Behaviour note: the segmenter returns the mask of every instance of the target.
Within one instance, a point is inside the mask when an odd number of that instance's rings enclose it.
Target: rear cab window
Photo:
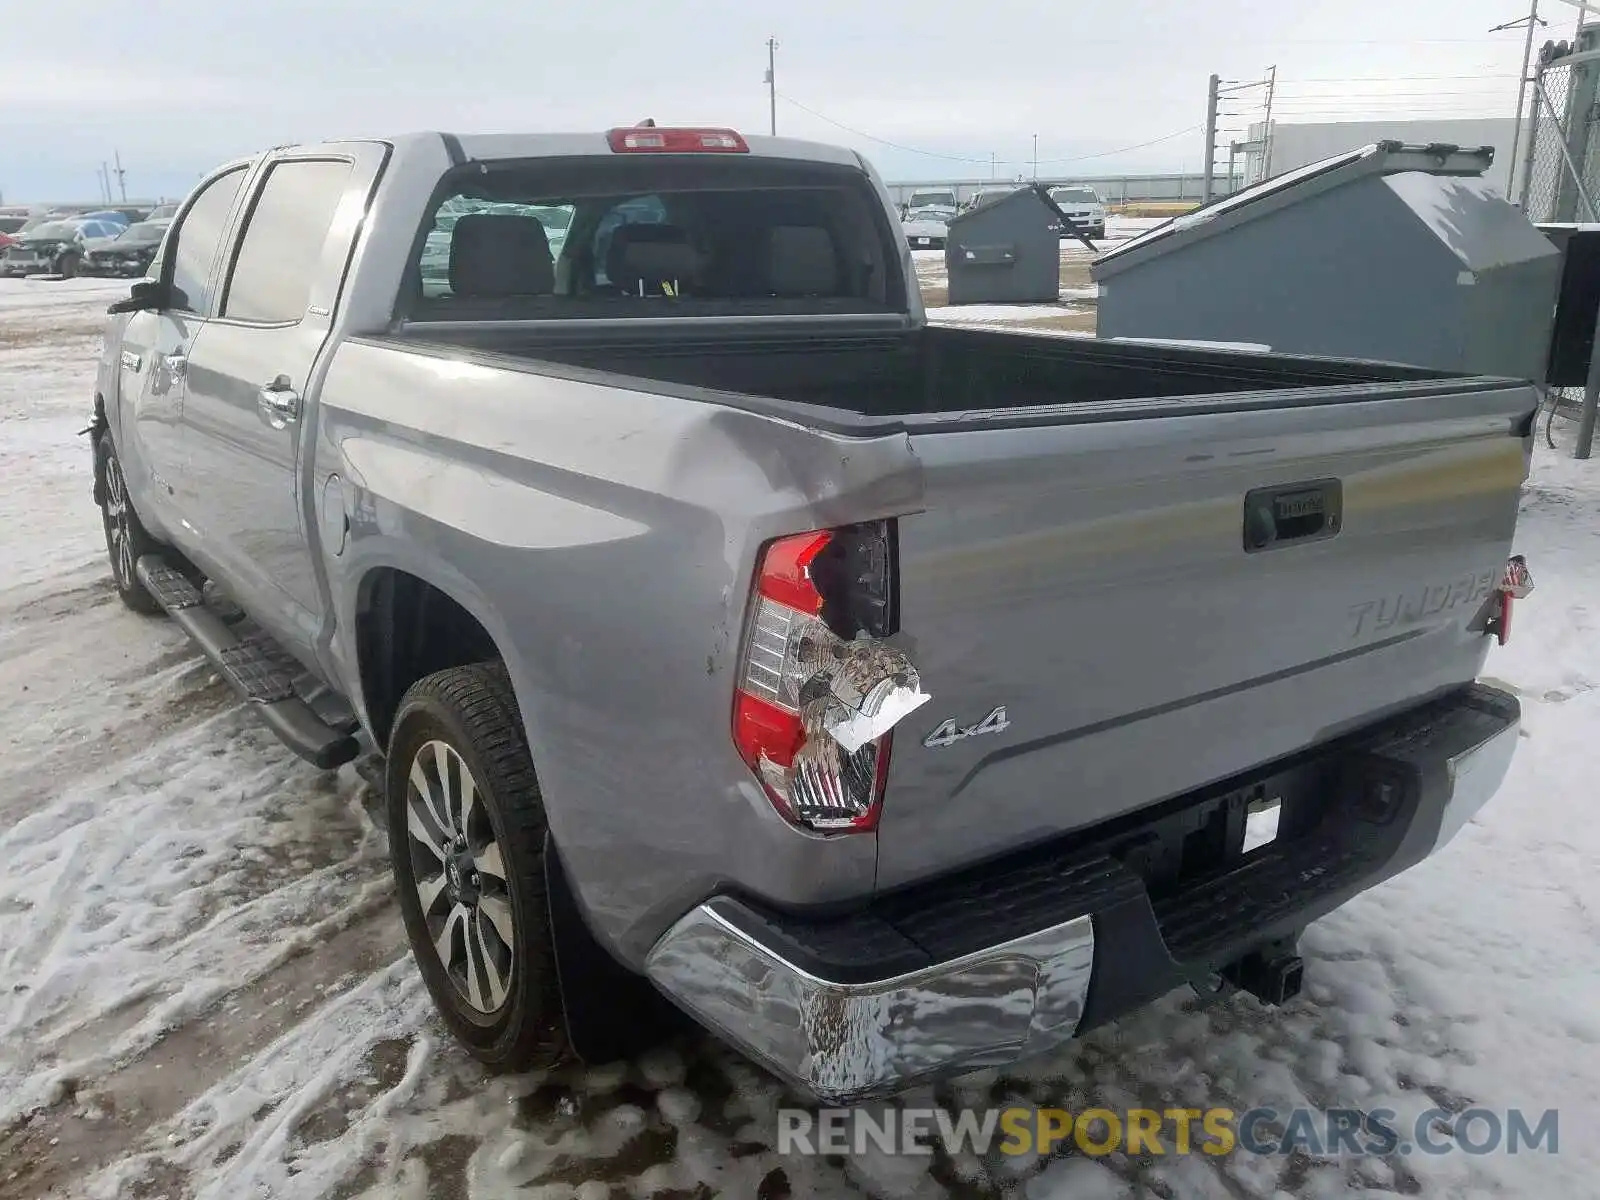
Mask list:
[[[477,164],[445,177],[419,235],[398,310],[414,320],[531,320],[775,314],[904,312],[899,229],[891,231],[876,191],[865,172],[841,165],[761,158],[677,156],[511,160]]]

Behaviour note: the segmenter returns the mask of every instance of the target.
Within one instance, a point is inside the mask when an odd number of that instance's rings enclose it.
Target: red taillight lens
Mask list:
[[[749,147],[741,135],[728,129],[638,127],[612,129],[606,134],[612,151],[620,153],[748,153]]]
[[[902,709],[908,692],[920,696],[919,680],[902,655],[873,639],[889,632],[886,614],[892,613],[890,541],[885,524],[783,537],[767,546],[759,563],[752,602],[754,609],[739,666],[733,721],[734,743],[780,813],[796,826],[820,831],[849,832],[875,829],[880,814],[892,734],[886,732],[856,745],[847,719],[877,712],[896,691]],[[830,617],[852,636],[843,637]]]
[[[1518,554],[1510,558],[1498,589],[1495,594],[1495,599],[1485,631],[1496,637],[1498,644],[1503,645],[1509,640],[1515,601],[1526,597],[1533,589],[1533,582],[1524,557]]]

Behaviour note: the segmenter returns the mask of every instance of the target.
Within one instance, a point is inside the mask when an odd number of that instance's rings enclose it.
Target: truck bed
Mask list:
[[[1526,384],[1382,364],[949,328],[792,338],[750,330],[739,336],[641,333],[605,343],[502,326],[498,331],[430,328],[383,341],[390,348],[584,382],[595,454],[614,430],[634,430],[652,391],[664,414],[696,401],[783,418],[787,450],[749,430],[716,450],[766,464],[797,453],[796,437],[821,440],[809,468],[786,471],[816,504],[842,487],[819,464],[892,472],[904,484],[893,497],[897,531],[899,634],[934,700],[897,730],[876,859],[877,889],[907,886],[955,867],[1093,828],[1250,771],[1471,683],[1487,654],[1484,615],[1511,548],[1536,396]],[[719,520],[740,531],[769,497],[727,497]],[[728,460],[678,450],[682,460],[728,469]],[[612,406],[605,385],[630,390]]]
[[[1146,415],[1154,402],[1183,397],[1189,410],[1315,404],[1357,397],[1351,385],[1407,385],[1410,391],[1459,390],[1464,381],[1442,372],[1403,365],[1050,336],[1009,331],[927,326],[913,330],[818,332],[752,324],[742,330],[726,321],[700,337],[682,321],[660,322],[647,332],[637,320],[581,330],[438,322],[415,326],[387,338],[413,349],[455,356],[467,351],[543,373],[563,373],[563,368],[625,376],[675,388],[716,391],[724,404],[733,396],[805,406],[807,421],[862,432],[950,423],[951,419],[1005,413],[1007,424],[1049,423]]]

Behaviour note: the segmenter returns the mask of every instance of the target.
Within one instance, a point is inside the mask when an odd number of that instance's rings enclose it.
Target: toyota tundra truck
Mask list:
[[[397,894],[416,963],[447,1026],[490,1067],[614,1053],[655,1009],[691,1016],[809,1096],[844,1103],[1047,1052],[1178,987],[1239,988],[1281,1003],[1301,986],[1295,939],[1308,923],[1444,846],[1498,788],[1519,736],[1517,699],[1476,679],[1528,582],[1512,547],[1537,398],[1529,383],[1393,365],[928,324],[890,194],[857,152],[803,141],[649,125],[581,135],[412,135],[277,149],[217,168],[185,200],[147,276],[111,307],[93,403],[93,485],[117,591],[131,609],[174,619],[288,747],[322,769],[364,763],[382,787]]]

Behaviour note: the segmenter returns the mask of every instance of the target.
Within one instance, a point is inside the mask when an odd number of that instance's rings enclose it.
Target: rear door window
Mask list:
[[[304,315],[327,236],[353,170],[353,163],[343,159],[291,160],[276,162],[270,169],[248,217],[223,300],[222,317],[252,323],[280,324],[298,322]]]

